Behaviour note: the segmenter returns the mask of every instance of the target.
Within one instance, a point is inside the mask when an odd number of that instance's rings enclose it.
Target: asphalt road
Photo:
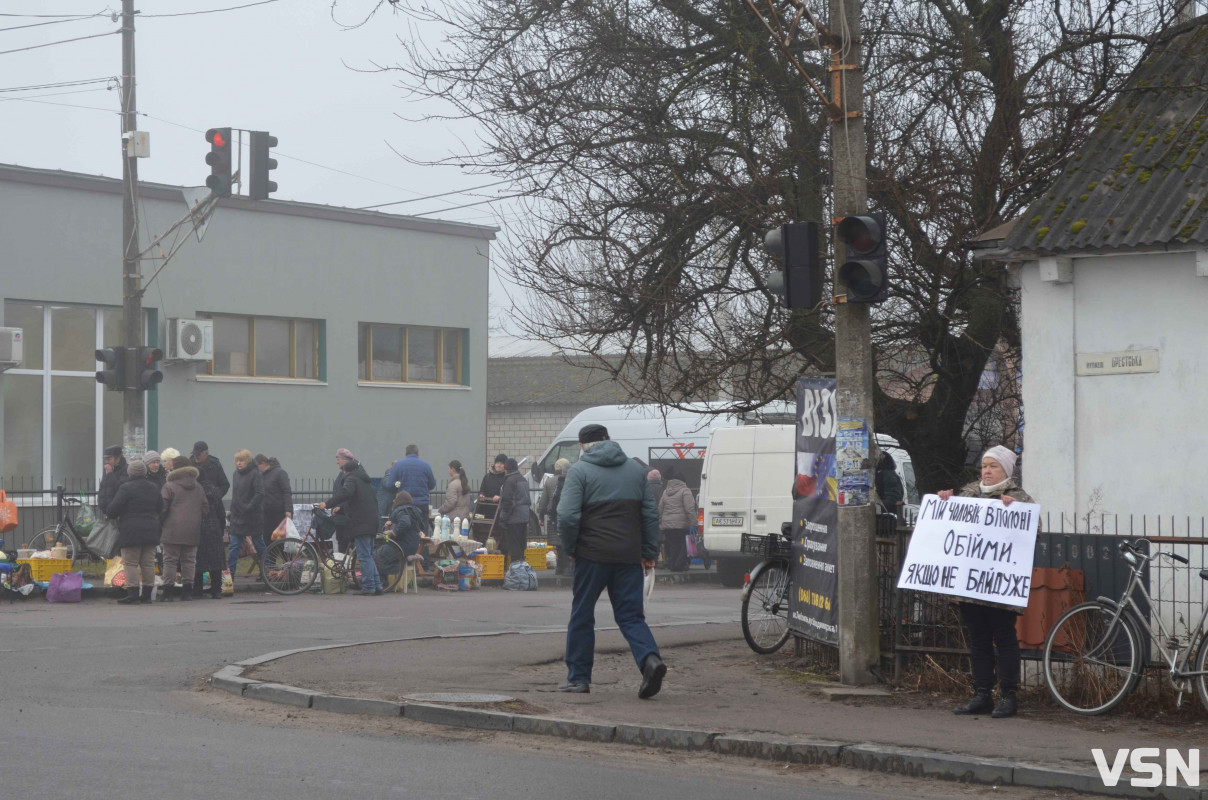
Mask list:
[[[3,797],[80,798],[312,798],[606,798],[650,797],[662,800],[700,800],[743,796],[847,798],[967,796],[974,788],[833,769],[793,769],[704,755],[673,755],[616,746],[599,747],[550,739],[435,728],[405,720],[365,720],[248,701],[205,688],[205,678],[222,665],[275,650],[434,633],[558,628],[566,623],[570,597],[566,590],[518,594],[487,590],[475,593],[281,598],[248,592],[227,600],[123,607],[106,600],[56,606],[40,601],[0,605],[0,777]],[[657,588],[660,597],[651,622],[681,624],[736,620],[740,593],[713,585]],[[598,615],[602,625],[612,620],[605,602]]]

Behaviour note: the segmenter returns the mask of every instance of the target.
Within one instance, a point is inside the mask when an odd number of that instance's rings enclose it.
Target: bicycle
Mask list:
[[[1145,565],[1163,556],[1185,565],[1189,563],[1185,557],[1162,550],[1147,556],[1151,543],[1146,538],[1132,542],[1120,542],[1120,555],[1132,570],[1122,595],[1117,601],[1102,596],[1069,609],[1058,620],[1047,637],[1043,653],[1044,679],[1050,693],[1059,704],[1070,711],[1090,716],[1105,713],[1117,705],[1135,688],[1143,673],[1147,659],[1144,650],[1152,639],[1166,664],[1170,682],[1178,694],[1178,705],[1193,684],[1203,706],[1208,709],[1208,637],[1205,632],[1206,606],[1196,627],[1190,630],[1186,640],[1167,630],[1160,617],[1155,615],[1159,635],[1155,634],[1133,595],[1138,589],[1148,608],[1154,603],[1140,580]],[[1208,581],[1208,568],[1199,571],[1200,578]]]
[[[84,537],[77,532],[65,506],[82,506],[83,502],[79,498],[67,497],[65,488],[60,486],[56,488],[57,522],[55,526],[44,530],[34,535],[28,543],[28,547],[33,550],[48,550],[58,546],[66,547],[67,557],[73,562],[79,557],[85,557],[91,560],[105,562],[105,558],[91,550],[87,545]]]
[[[792,583],[790,561],[792,557],[791,523],[784,523],[780,535],[766,535],[742,534],[740,549],[745,554],[760,555],[766,557],[750,573],[743,590],[741,612],[741,624],[744,637],[750,647],[758,654],[776,653],[789,640],[788,612]]]
[[[347,581],[355,589],[360,587],[360,569],[355,550],[351,548],[336,559],[330,539],[336,530],[331,511],[314,506],[310,525],[302,538],[285,538],[272,541],[261,555],[260,562],[262,579],[270,590],[280,595],[296,595],[310,590],[325,568],[336,581]],[[383,593],[392,591],[402,577],[406,561],[402,547],[388,535],[379,534],[375,540],[374,559],[382,584]]]

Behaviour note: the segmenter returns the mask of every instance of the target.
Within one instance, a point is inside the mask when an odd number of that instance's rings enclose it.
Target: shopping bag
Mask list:
[[[6,491],[0,490],[0,533],[5,533],[14,530],[18,525],[18,515],[16,503],[7,499]]]
[[[285,525],[287,538],[301,538],[298,527],[295,524],[292,518],[286,517],[282,523]]]
[[[643,594],[643,607],[644,613],[648,610],[650,598],[652,594],[655,583],[655,569],[652,567],[646,569],[644,573]]]
[[[97,520],[97,516],[92,507],[85,502],[83,496],[80,496],[81,504],[74,523],[75,532],[82,536],[88,536],[92,531]]]
[[[47,602],[80,602],[83,583],[83,572],[65,572],[51,575],[46,596]]]
[[[343,576],[337,578],[327,565],[322,565],[321,578],[321,585],[323,594],[342,594],[346,592],[346,584]]]
[[[241,547],[239,558],[256,557],[256,552],[251,537],[244,535]]]
[[[234,590],[233,579],[229,570],[225,569],[222,571],[221,584],[221,592],[222,596],[230,596],[234,594]]]
[[[538,578],[531,565],[523,561],[516,561],[510,565],[505,575],[503,589],[513,591],[533,591],[538,590]]]
[[[117,588],[125,587],[125,577],[123,563],[120,558],[113,557],[108,559],[106,563],[106,570],[103,582],[105,586],[111,586]]]
[[[102,518],[93,528],[91,533],[85,541],[87,548],[98,556],[107,559],[113,559],[119,553],[119,532],[116,522],[107,518]]]
[[[290,521],[288,517],[286,517],[279,523],[273,531],[270,537],[271,542],[287,537],[286,522]]]

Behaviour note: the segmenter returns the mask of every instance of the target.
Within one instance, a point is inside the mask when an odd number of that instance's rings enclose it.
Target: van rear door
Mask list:
[[[792,506],[791,487],[795,472],[794,438],[795,430],[792,426],[778,425],[752,427],[754,438],[754,452],[750,486],[752,513],[751,532],[760,535],[779,534],[782,522],[792,522]]]
[[[706,549],[712,552],[737,554],[740,550],[741,534],[751,531],[750,491],[753,462],[751,435],[752,428],[722,429],[715,430],[710,438],[706,458],[707,490],[702,491],[704,535]]]

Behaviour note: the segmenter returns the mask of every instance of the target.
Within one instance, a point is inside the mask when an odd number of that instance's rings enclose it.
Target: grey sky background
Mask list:
[[[456,210],[452,207],[507,195],[508,185],[474,189],[500,179],[451,167],[423,167],[407,163],[390,148],[420,160],[436,160],[475,142],[476,126],[466,121],[406,121],[448,110],[433,102],[408,99],[391,73],[368,74],[373,62],[392,66],[403,57],[398,38],[412,35],[408,20],[385,9],[359,29],[345,30],[332,19],[330,0],[285,0],[226,12],[167,17],[152,16],[228,8],[255,0],[138,0],[136,28],[137,103],[140,129],[151,132],[151,157],[139,160],[140,180],[187,186],[203,185],[207,175],[205,129],[220,126],[269,131],[278,138],[275,198],[358,208],[462,189],[465,193],[383,207],[381,211],[498,226],[503,239],[518,208],[504,199]],[[119,92],[102,84],[22,90],[45,84],[110,77],[120,77],[121,38],[109,12],[120,11],[121,0],[1,0],[0,13],[0,163],[121,177]],[[505,326],[511,287],[501,281],[497,242],[492,246],[491,327]],[[344,24],[360,22],[379,0],[340,0],[335,17]],[[17,52],[4,52],[62,40],[111,33],[90,39]],[[104,12],[105,16],[72,22],[31,15],[92,15]],[[437,45],[441,31],[432,27],[422,31],[426,42]]]

